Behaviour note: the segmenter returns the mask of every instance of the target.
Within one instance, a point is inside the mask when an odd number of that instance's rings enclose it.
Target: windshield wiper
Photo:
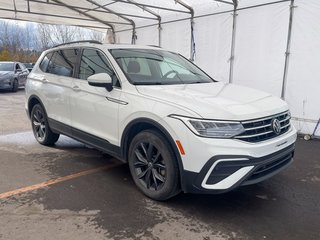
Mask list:
[[[164,83],[160,82],[134,82],[134,85],[161,85]]]

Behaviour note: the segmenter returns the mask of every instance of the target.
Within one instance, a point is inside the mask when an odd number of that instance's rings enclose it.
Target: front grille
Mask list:
[[[293,152],[291,152],[287,154],[276,160],[259,166],[252,174],[243,184],[245,185],[251,182],[268,175],[287,165],[292,159],[293,157]]]
[[[246,130],[240,135],[233,137],[240,140],[254,143],[264,141],[286,133],[290,128],[290,115],[288,111],[286,112],[275,115],[263,118],[252,120],[247,121],[243,121],[242,124],[245,129]],[[273,119],[277,119],[280,121],[281,129],[279,134],[275,133],[272,128],[271,123]]]

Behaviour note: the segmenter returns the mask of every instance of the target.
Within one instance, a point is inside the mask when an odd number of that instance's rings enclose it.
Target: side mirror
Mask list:
[[[103,87],[107,89],[109,91],[111,91],[113,87],[112,84],[112,79],[110,75],[106,73],[100,73],[92,75],[87,78],[88,82],[89,85],[97,87]]]

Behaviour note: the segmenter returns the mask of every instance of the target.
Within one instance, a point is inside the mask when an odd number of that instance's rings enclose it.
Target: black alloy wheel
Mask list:
[[[50,128],[48,122],[46,114],[44,110],[40,104],[36,104],[32,109],[31,114],[31,120],[33,132],[36,139],[40,144],[47,145],[53,145],[59,138],[59,134],[53,133]]]
[[[145,187],[150,190],[157,190],[162,188],[166,178],[166,167],[160,150],[150,142],[141,142],[134,151],[135,155],[134,162],[133,164],[135,169],[135,172],[138,178]]]
[[[128,157],[131,174],[135,183],[142,192],[149,197],[156,200],[165,200],[175,195],[180,192],[179,183],[179,172],[176,158],[168,142],[164,136],[155,130],[146,130],[137,134],[133,139],[130,145]]]
[[[16,79],[14,79],[12,85],[12,90],[11,88],[12,92],[17,92],[19,87],[19,81]]]

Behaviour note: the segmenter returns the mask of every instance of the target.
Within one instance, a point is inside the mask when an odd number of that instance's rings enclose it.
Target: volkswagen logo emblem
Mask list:
[[[277,135],[279,135],[281,131],[281,127],[280,122],[278,119],[273,119],[271,123],[271,125],[273,132]]]

